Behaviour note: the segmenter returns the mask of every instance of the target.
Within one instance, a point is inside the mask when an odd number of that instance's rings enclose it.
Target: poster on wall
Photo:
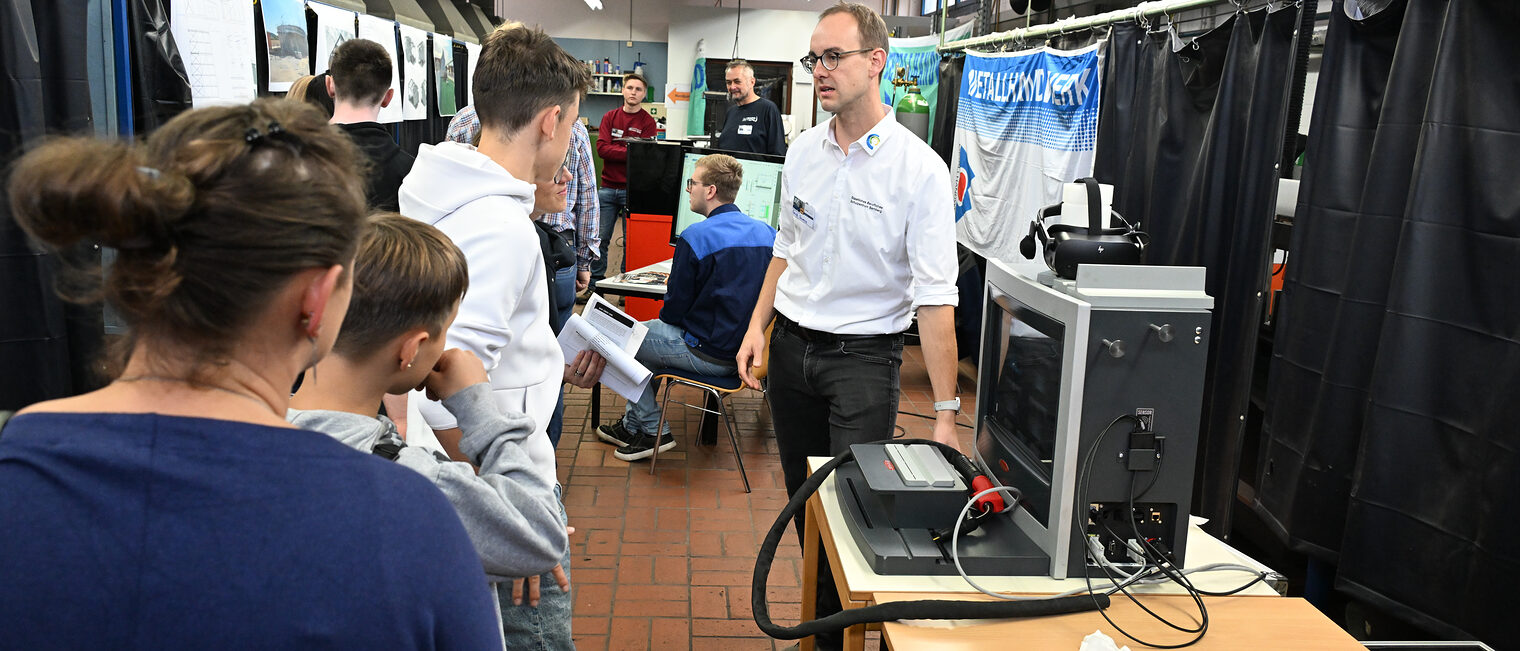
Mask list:
[[[304,0],[261,0],[260,5],[264,22],[265,54],[269,72],[267,90],[271,92],[287,92],[291,83],[303,76],[311,74],[311,60],[308,45]]]
[[[468,55],[467,74],[464,78],[466,85],[467,105],[474,105],[474,100],[473,95],[474,75],[478,62],[482,47],[481,45],[465,42],[464,44]]]
[[[402,91],[393,102],[400,102],[404,120],[426,119],[427,115],[426,107],[428,52],[428,32],[405,25],[399,25],[401,47],[400,64],[402,71]]]
[[[176,7],[170,27],[184,64],[192,94],[192,105],[196,107],[247,103],[256,98],[258,89],[256,70],[253,5],[245,0],[203,0]]]
[[[1092,174],[1099,103],[1098,45],[1075,51],[1041,49],[999,54],[967,53],[958,103],[952,176],[954,181],[958,241],[984,256],[1002,261],[1032,277],[1045,268],[1042,250],[1031,261],[1019,254],[1019,242],[1027,233],[1033,217],[1040,208],[1060,201],[1063,184]]]
[[[689,104],[686,133],[694,135],[706,133],[705,126],[705,115],[706,101],[703,101],[703,93],[707,90],[706,65],[706,58],[700,56],[695,60],[689,97],[693,100]]]
[[[909,82],[916,80],[920,95],[928,102],[929,110],[928,124],[932,126],[936,110],[936,104],[940,55],[937,49],[941,35],[932,34],[922,37],[889,39],[890,50],[881,79],[880,89],[883,103],[894,107],[907,93],[910,86],[897,86],[892,83],[899,67],[904,68],[903,80]],[[967,23],[947,30],[944,36],[946,43],[964,38],[970,34],[972,23]]]
[[[438,115],[445,117],[453,116],[457,112],[457,108],[454,73],[454,59],[453,55],[452,38],[432,32],[432,61],[436,82]]]
[[[333,51],[344,42],[356,37],[355,12],[334,7],[311,1],[308,6],[316,16],[316,45],[313,55],[313,69],[317,74],[329,70]]]
[[[397,22],[368,15],[359,15],[358,37],[378,43],[386,50],[392,62],[390,88],[394,91],[392,99],[380,112],[378,121],[382,123],[393,123],[403,121],[403,111],[401,103],[400,68],[397,47]]]

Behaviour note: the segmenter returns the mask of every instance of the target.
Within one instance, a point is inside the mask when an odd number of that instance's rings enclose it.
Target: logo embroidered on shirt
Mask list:
[[[876,134],[870,134],[866,140],[866,145],[868,149],[873,150],[877,148],[881,140],[880,136]]]
[[[883,213],[883,207],[878,204],[856,197],[852,195],[850,199],[851,204],[865,208],[878,213]]]

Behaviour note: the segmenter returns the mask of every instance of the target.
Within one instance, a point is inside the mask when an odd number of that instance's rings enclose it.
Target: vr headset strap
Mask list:
[[[1079,180],[1085,186],[1087,195],[1089,216],[1088,235],[1093,236],[1099,235],[1106,226],[1103,219],[1100,187],[1095,178],[1088,177]]]

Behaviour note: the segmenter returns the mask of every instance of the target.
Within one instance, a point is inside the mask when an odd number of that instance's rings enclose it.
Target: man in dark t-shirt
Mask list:
[[[732,103],[727,112],[724,124],[714,146],[721,150],[750,152],[779,155],[786,155],[785,130],[778,107],[772,102],[757,95],[754,90],[755,80],[753,66],[743,59],[735,59],[728,64],[725,71],[725,83]]]

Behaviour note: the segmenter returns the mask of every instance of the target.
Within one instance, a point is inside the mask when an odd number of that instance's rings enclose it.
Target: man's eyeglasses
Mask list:
[[[708,186],[712,184],[702,182],[695,178],[688,178],[686,182],[686,189],[689,190],[695,187],[700,186]]]
[[[571,163],[571,154],[573,150],[573,142],[572,147],[567,150],[566,154],[561,166],[557,171],[555,177],[556,181],[567,176]]]
[[[853,54],[870,52],[877,48],[864,48],[850,51],[828,51],[821,55],[816,55],[810,52],[799,60],[809,74],[813,74],[815,65],[821,61],[825,69],[830,70],[836,69],[841,59],[845,56]]]

